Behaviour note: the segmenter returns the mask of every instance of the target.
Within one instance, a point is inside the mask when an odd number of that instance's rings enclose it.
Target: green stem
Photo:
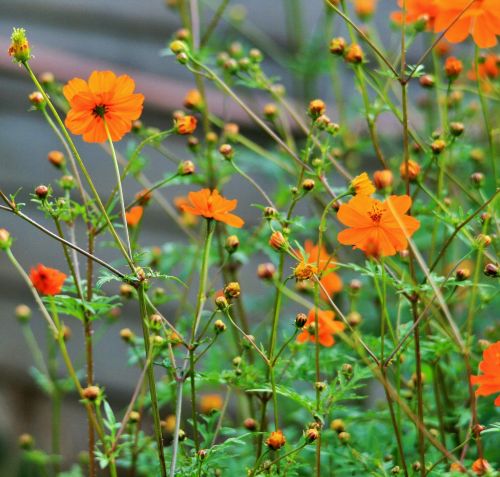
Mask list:
[[[131,262],[133,256],[131,246],[130,239],[126,217],[125,205],[123,192],[121,180],[121,176],[113,141],[105,118],[102,118],[108,141],[110,149],[116,176],[119,199],[120,203],[122,220],[124,229],[125,237],[125,241],[129,257]]]
[[[166,477],[167,475],[164,453],[159,410],[155,379],[154,375],[153,360],[148,363],[147,372],[151,403],[151,410],[153,417],[155,437],[157,446],[157,450],[160,466],[161,476]],[[150,349],[151,345],[147,320],[148,320],[148,316],[145,295],[145,284],[141,282],[137,290],[138,295],[144,342],[146,356],[150,356],[151,351]]]

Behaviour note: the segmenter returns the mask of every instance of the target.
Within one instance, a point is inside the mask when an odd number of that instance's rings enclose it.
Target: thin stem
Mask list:
[[[157,446],[157,450],[160,466],[161,476],[166,477],[167,475],[164,453],[160,419],[158,401],[152,359],[147,368],[148,380],[151,402],[151,410],[153,417],[155,437]],[[137,289],[139,302],[145,350],[146,352],[146,356],[150,356],[151,350],[150,336],[147,322],[148,316],[145,295],[145,284],[141,283]]]
[[[125,205],[123,192],[121,176],[113,141],[106,121],[103,117],[103,122],[107,137],[110,149],[116,176],[119,199],[121,209],[121,213],[122,219],[125,235],[125,241],[129,257],[131,261],[133,256],[132,253],[130,239],[126,217]]]

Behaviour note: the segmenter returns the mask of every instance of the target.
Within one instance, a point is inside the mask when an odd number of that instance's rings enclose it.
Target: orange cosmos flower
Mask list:
[[[118,77],[111,71],[94,71],[89,77],[88,82],[79,78],[72,79],[63,87],[63,92],[70,105],[70,110],[66,116],[65,125],[74,135],[83,135],[83,140],[87,142],[96,143],[107,141],[107,136],[104,121],[106,121],[112,141],[118,141],[131,130],[132,122],[140,117],[143,108],[144,96],[133,92],[135,88],[135,82],[128,75],[122,75]]]
[[[144,210],[142,206],[135,206],[130,208],[130,210],[125,213],[127,225],[131,227],[134,227],[138,225],[143,215]]]
[[[213,219],[217,221],[223,222],[231,226],[239,228],[243,226],[244,222],[239,216],[229,213],[237,207],[237,199],[228,200],[221,196],[217,190],[203,189],[196,192],[189,192],[188,197],[190,204],[181,204],[182,211],[197,215],[202,216],[208,219]]]
[[[427,25],[431,27],[438,10],[437,4],[436,0],[406,0],[406,23],[413,23],[425,19],[427,20]],[[393,12],[391,15],[392,20],[398,23],[402,23],[403,16],[403,12]],[[401,9],[403,6],[403,0],[398,0],[398,5]]]
[[[500,70],[499,68],[500,64],[500,56],[495,54],[489,54],[485,56],[484,60],[479,62],[478,67],[479,79],[495,79],[499,76]],[[475,64],[473,65],[471,70],[469,70],[468,74],[468,78],[472,80],[477,80]]]
[[[44,295],[56,295],[60,293],[62,289],[62,286],[67,277],[67,275],[56,269],[50,268],[40,264],[30,270],[30,279],[33,285],[38,292]]]
[[[497,43],[496,35],[500,35],[500,2],[497,0],[476,0],[463,14],[459,19],[445,34],[445,38],[452,43],[458,43],[463,41],[471,34],[475,43],[481,48],[489,48],[495,46]],[[464,10],[470,2],[470,0],[440,0],[438,3],[438,10],[435,17],[434,28],[435,32],[440,32],[445,30]]]
[[[368,196],[373,194],[376,190],[374,186],[367,173],[363,172],[362,174],[355,177],[351,182],[351,190],[354,190],[355,195],[364,195]]]
[[[333,335],[342,332],[345,328],[344,323],[334,320],[334,311],[325,311],[318,309],[318,342],[325,347],[330,347],[334,345],[335,341]],[[301,343],[308,341],[315,342],[315,309],[311,309],[308,314],[307,320],[303,328],[303,331],[297,336],[297,341]]]
[[[183,196],[179,196],[174,198],[174,204],[177,209],[181,212],[181,221],[184,225],[189,226],[195,225],[199,219],[198,216],[192,214],[184,211],[183,208],[184,205],[189,205],[190,203],[187,197]]]
[[[476,396],[487,396],[496,393],[500,393],[500,341],[492,344],[483,352],[483,359],[478,366],[483,375],[471,376],[471,383],[475,385],[479,385],[475,392]],[[500,407],[500,395],[495,398],[494,404]]]
[[[411,236],[420,226],[420,222],[415,218],[404,214],[411,208],[412,201],[408,195],[398,196],[391,196],[384,202],[365,196],[354,196],[347,204],[341,204],[338,213],[339,221],[350,228],[341,231],[338,235],[339,242],[346,245],[351,245],[362,250],[366,253],[384,256],[390,256],[407,248],[408,244],[407,236]],[[405,227],[406,231],[401,228],[400,223]]]
[[[329,296],[331,296],[341,291],[343,286],[342,281],[338,274],[334,272],[336,266],[334,263],[336,258],[329,254],[324,246],[322,245],[321,249],[310,240],[305,240],[304,247],[306,258],[300,252],[296,252],[297,258],[315,266],[317,266],[319,258],[319,266],[318,273],[321,277],[320,281]],[[327,300],[327,296],[323,290],[321,290],[321,295],[323,299]]]
[[[356,14],[363,20],[369,19],[374,13],[376,8],[377,0],[354,0],[354,9]]]
[[[286,439],[282,431],[281,430],[277,430],[270,433],[269,437],[266,439],[265,443],[270,449],[274,450],[278,450],[286,444]]]

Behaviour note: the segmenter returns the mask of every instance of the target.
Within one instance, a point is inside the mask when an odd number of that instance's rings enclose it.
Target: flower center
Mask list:
[[[384,210],[378,207],[378,205],[373,205],[371,209],[372,210],[368,212],[368,214],[370,218],[375,224],[379,224],[383,214]]]
[[[107,106],[103,104],[98,104],[100,105],[96,105],[93,109],[92,112],[95,117],[99,117],[104,118],[105,114],[108,112],[108,108]]]

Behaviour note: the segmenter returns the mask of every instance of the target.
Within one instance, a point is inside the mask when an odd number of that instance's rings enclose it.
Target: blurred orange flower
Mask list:
[[[33,285],[38,292],[44,295],[56,295],[60,293],[62,289],[62,286],[67,277],[67,275],[56,269],[50,268],[40,264],[30,270],[30,279]]]
[[[496,54],[489,54],[485,56],[484,60],[479,62],[478,67],[479,79],[495,79],[499,76],[500,70],[500,56]],[[474,64],[467,74],[469,79],[474,80],[477,78],[475,65]]]
[[[495,46],[497,43],[496,35],[500,35],[500,2],[497,0],[476,0],[463,14],[459,19],[445,34],[445,38],[452,43],[458,43],[463,41],[471,34],[474,41],[479,48],[489,48]],[[470,0],[440,0],[438,4],[439,6],[435,17],[434,28],[435,32],[440,32],[445,30],[464,10],[470,2]]]
[[[330,347],[334,345],[335,341],[333,335],[342,332],[345,328],[345,324],[339,321],[334,320],[335,315],[333,311],[325,311],[318,309],[318,342],[325,347]],[[315,309],[311,309],[308,314],[307,320],[303,328],[303,331],[297,336],[297,341],[301,343],[308,341],[315,342]]]
[[[177,209],[182,213],[181,220],[184,225],[189,226],[196,224],[198,220],[197,216],[187,212],[183,210],[183,205],[189,205],[189,201],[187,197],[183,196],[179,196],[174,198],[174,204]]]
[[[104,121],[105,121],[113,141],[118,141],[131,130],[132,122],[140,117],[143,108],[144,96],[133,92],[135,88],[135,82],[127,75],[116,76],[112,71],[94,71],[89,77],[88,82],[80,78],[75,78],[69,81],[63,88],[63,92],[70,105],[70,109],[66,117],[65,125],[74,135],[82,135],[85,142],[97,143],[107,141],[107,136]]]
[[[427,25],[431,27],[438,9],[436,0],[406,0],[406,23],[413,23],[420,20],[425,19],[427,20]],[[401,11],[391,13],[391,19],[398,23],[402,23],[403,16]],[[401,9],[403,6],[403,0],[398,0],[398,5]]]
[[[229,213],[237,207],[237,199],[230,200],[226,199],[216,190],[204,189],[196,192],[189,192],[188,197],[190,204],[182,204],[181,207],[183,211],[196,215],[200,215],[208,219],[213,219],[234,227],[241,228],[245,223],[239,216]]]
[[[479,364],[479,369],[484,374],[476,376],[471,376],[471,383],[474,385],[479,385],[475,392],[476,396],[487,396],[496,393],[500,393],[500,341],[492,344],[483,351],[483,359]],[[494,404],[500,407],[500,395],[495,398]]]
[[[201,396],[200,401],[200,409],[202,413],[208,414],[214,411],[222,410],[223,404],[223,399],[221,395],[217,394],[206,394]]]
[[[341,231],[338,235],[339,242],[345,245],[351,245],[364,251],[368,254],[373,254],[385,256],[391,256],[402,250],[406,249],[408,245],[407,235],[411,236],[420,226],[420,222],[415,218],[404,214],[411,208],[412,201],[408,195],[398,196],[391,196],[384,202],[365,196],[354,196],[347,204],[341,204],[338,213],[339,221],[350,228]],[[406,232],[400,227],[400,222],[404,225]]]
[[[137,226],[139,223],[143,215],[144,210],[142,206],[135,206],[125,213],[126,219],[128,226],[133,227]]]
[[[306,240],[304,244],[305,258],[298,250],[296,253],[298,260],[307,260],[307,263],[317,266],[319,258],[319,263],[318,274],[322,276],[320,281],[329,296],[330,296],[342,290],[342,281],[338,274],[334,272],[336,265],[334,264],[335,260],[334,256],[328,254],[326,248],[322,245],[321,249],[310,240]],[[327,298],[323,290],[321,290],[321,297],[326,300]]]

